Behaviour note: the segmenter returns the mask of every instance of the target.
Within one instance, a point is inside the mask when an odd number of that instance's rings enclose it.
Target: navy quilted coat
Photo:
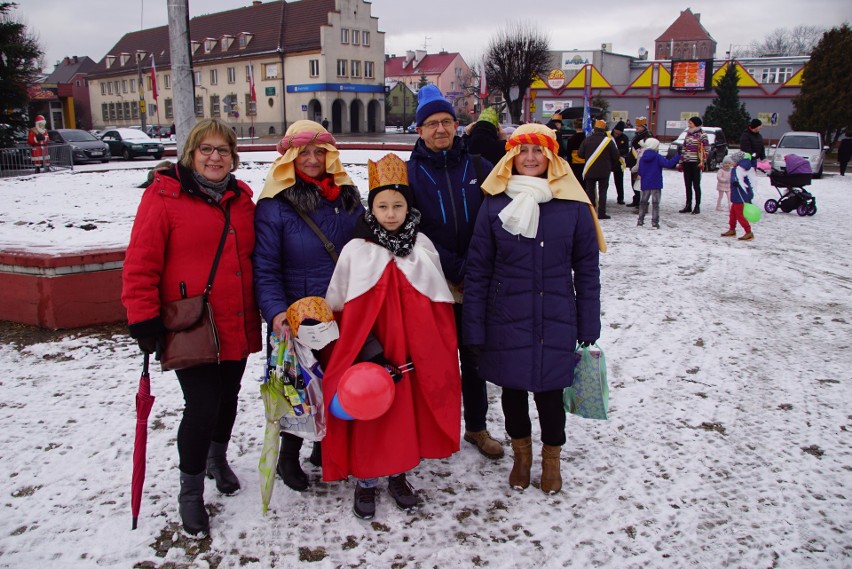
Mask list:
[[[482,346],[479,372],[483,378],[500,386],[535,392],[561,389],[569,385],[573,377],[573,354],[577,340],[596,340],[600,334],[600,275],[597,237],[588,205],[580,202],[555,199],[540,205],[540,222],[535,240],[513,235],[504,230],[498,214],[511,200],[505,193],[487,198],[480,210],[468,253],[464,295],[464,339],[467,344]]]
[[[285,311],[291,303],[306,296],[325,296],[334,267],[334,263],[318,236],[308,227],[291,205],[277,197],[259,199],[255,212],[255,228],[256,240],[253,257],[255,292],[264,319],[269,322],[279,313]],[[346,212],[339,197],[333,203],[323,199],[318,210],[309,214],[311,218],[334,245],[339,253],[351,238],[356,221],[365,211],[360,205],[353,213]]]
[[[465,273],[465,257],[482,198],[480,186],[492,169],[492,164],[483,158],[479,159],[482,176],[478,176],[474,157],[469,153],[460,139],[456,137],[450,151],[432,152],[425,145],[422,139],[418,139],[407,165],[409,183],[414,197],[414,205],[422,214],[419,229],[430,238],[438,251],[443,271],[448,280],[457,284],[463,281]]]

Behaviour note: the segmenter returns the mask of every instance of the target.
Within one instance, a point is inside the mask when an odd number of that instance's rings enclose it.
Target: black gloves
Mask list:
[[[159,362],[164,346],[164,336],[167,331],[160,317],[157,317],[128,325],[130,336],[136,340],[143,353],[151,354],[155,354],[155,359]]]
[[[161,336],[145,336],[137,339],[137,342],[142,352],[148,354],[154,354],[157,361],[160,361],[164,346],[163,337]]]
[[[578,340],[579,346],[582,348],[586,348],[591,346],[595,344],[597,339],[585,340],[580,339],[582,340]]]

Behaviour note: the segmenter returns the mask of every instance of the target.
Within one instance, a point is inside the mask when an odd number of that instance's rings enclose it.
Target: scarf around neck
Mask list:
[[[305,182],[316,186],[324,199],[331,202],[335,201],[340,194],[341,189],[339,185],[336,184],[333,176],[327,173],[317,180],[298,170],[295,170],[296,175]]]
[[[518,175],[512,175],[509,179],[505,192],[511,199],[511,202],[502,209],[498,216],[503,223],[502,227],[512,235],[521,235],[528,238],[534,238],[537,233],[540,215],[539,204],[549,201],[554,197],[546,178]]]
[[[420,217],[420,212],[412,208],[409,212],[402,226],[396,233],[392,234],[380,225],[375,216],[368,212],[362,217],[364,226],[356,227],[353,237],[366,239],[383,247],[398,257],[407,257],[412,251],[416,242]]]
[[[198,185],[200,190],[206,195],[212,198],[217,202],[220,202],[232,178],[232,174],[229,174],[219,182],[212,182],[193,170],[192,173],[193,178]]]

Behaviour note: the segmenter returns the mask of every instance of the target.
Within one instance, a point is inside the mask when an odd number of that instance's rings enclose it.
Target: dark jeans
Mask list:
[[[564,445],[566,441],[565,427],[566,423],[566,413],[563,406],[563,390],[532,393],[538,412],[542,443],[547,445],[558,446]],[[532,432],[527,391],[503,388],[501,401],[504,414],[507,434],[514,439],[530,437]]]
[[[617,202],[622,203],[624,202],[624,171],[619,167],[617,170],[613,171],[614,183],[617,195]]]
[[[849,162],[849,158],[844,160],[840,160],[839,163],[840,176],[845,176],[846,169]]]
[[[701,200],[701,177],[702,173],[697,162],[683,162],[682,165],[686,196],[686,205],[690,207],[693,202],[693,189],[695,196],[695,207],[700,206]]]
[[[454,312],[460,357],[462,390],[463,416],[466,430],[473,432],[481,431],[486,429],[486,416],[488,408],[486,381],[480,377],[477,368],[477,356],[470,349],[463,345],[462,334],[462,304],[456,303],[454,307]]]
[[[597,206],[597,212],[599,217],[606,214],[606,205],[607,193],[609,182],[609,176],[602,178],[595,178],[585,177],[585,190],[591,202]],[[598,195],[595,197],[595,192],[596,186]]]
[[[219,364],[210,364],[176,371],[185,399],[185,406],[177,437],[177,443],[181,472],[195,476],[205,470],[210,441],[225,443],[230,440],[232,429],[236,418],[241,381],[246,365],[246,359],[236,361],[226,361]]]

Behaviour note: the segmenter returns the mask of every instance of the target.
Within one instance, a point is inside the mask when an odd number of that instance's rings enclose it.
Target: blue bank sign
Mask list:
[[[384,93],[384,85],[378,85],[339,84],[333,83],[317,83],[312,84],[288,85],[286,88],[288,93],[318,92],[321,91],[344,92],[377,93]]]

